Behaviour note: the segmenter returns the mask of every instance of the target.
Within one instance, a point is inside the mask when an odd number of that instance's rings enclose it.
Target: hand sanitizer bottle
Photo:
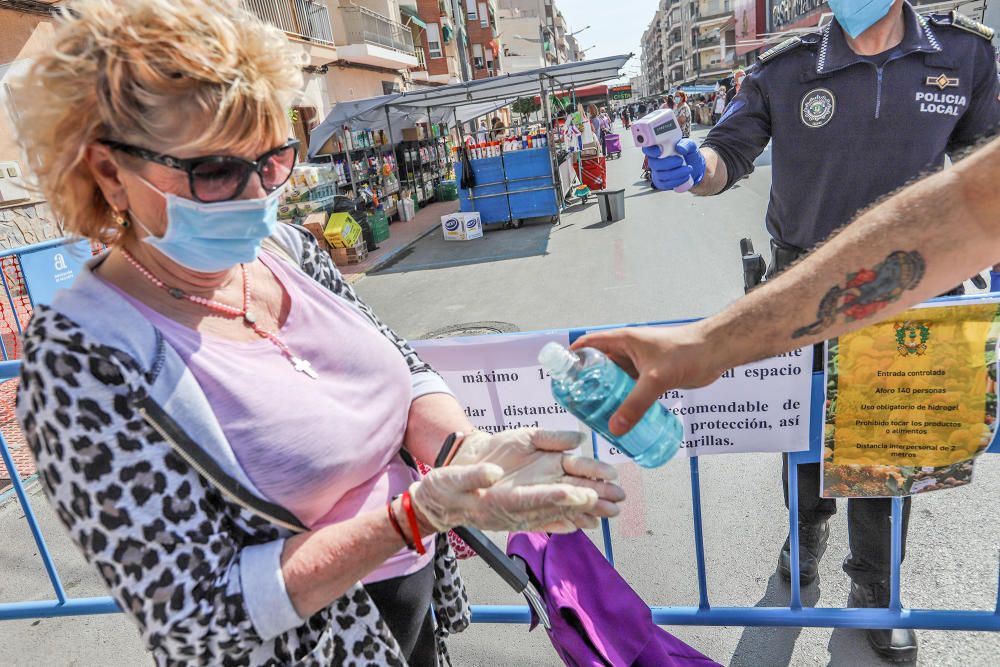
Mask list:
[[[583,348],[574,352],[555,342],[548,342],[539,353],[539,361],[550,375],[553,395],[564,408],[625,453],[641,466],[649,468],[658,467],[672,458],[678,449],[683,436],[683,427],[679,419],[656,402],[629,432],[621,436],[611,435],[608,424],[609,420],[635,385],[635,380],[600,351],[592,348]]]

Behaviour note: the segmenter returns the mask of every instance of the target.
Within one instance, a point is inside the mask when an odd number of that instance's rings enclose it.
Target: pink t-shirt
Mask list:
[[[295,355],[310,362],[319,380],[296,371],[288,360],[271,341],[239,342],[199,333],[164,316],[134,299],[128,298],[163,334],[166,341],[177,351],[200,384],[238,460],[249,478],[268,499],[285,507],[311,528],[339,522],[371,510],[383,511],[390,498],[406,490],[418,476],[398,455],[403,441],[412,394],[409,368],[395,345],[383,336],[362,314],[306,276],[264,251],[260,257],[291,296],[290,312],[278,335]],[[431,561],[433,538],[426,538],[427,555],[421,557],[403,548],[363,579],[368,583],[414,573]]]

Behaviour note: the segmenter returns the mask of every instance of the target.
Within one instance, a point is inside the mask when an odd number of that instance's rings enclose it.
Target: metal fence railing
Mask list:
[[[241,0],[243,7],[262,19],[289,34],[309,40],[324,43],[330,45],[334,44],[332,28],[328,8],[324,3],[314,0]]]
[[[713,607],[709,599],[703,530],[699,459],[693,456],[688,462],[692,503],[692,525],[699,596],[697,606],[683,607],[653,606],[653,618],[656,623],[666,625],[834,627],[853,628],[902,628],[983,631],[1000,631],[1000,586],[995,608],[986,610],[910,609],[902,607],[900,597],[900,574],[902,535],[902,498],[894,498],[892,504],[890,604],[886,609],[814,608],[803,605],[798,577],[792,577],[789,603],[783,607]],[[15,473],[12,480],[14,493],[19,501],[55,595],[54,599],[0,603],[0,620],[113,613],[120,610],[112,597],[68,598],[25,491],[24,483]],[[808,451],[791,453],[788,480],[791,563],[797,563],[800,546],[798,536],[798,464],[819,462],[821,456],[824,407],[824,376],[817,372],[812,379],[810,402],[810,447]],[[483,623],[527,623],[531,619],[527,605],[472,605],[473,621]],[[0,361],[0,386],[17,378],[20,361]],[[609,521],[603,520],[602,527],[604,553],[610,562],[614,564],[614,550]],[[9,470],[14,468],[8,444],[8,434],[0,433],[0,457]],[[52,242],[14,251],[13,256],[52,246]],[[5,307],[14,308],[10,300],[21,298],[5,283],[8,301]],[[1000,438],[995,438],[987,453],[1000,453]],[[583,335],[586,330],[569,330],[571,342]],[[24,287],[30,299],[30,276]],[[597,454],[596,438],[593,451]]]

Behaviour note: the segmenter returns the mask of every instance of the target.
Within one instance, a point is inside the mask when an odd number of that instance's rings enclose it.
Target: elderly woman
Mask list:
[[[43,191],[69,232],[110,245],[50,307],[38,307],[26,332],[18,414],[56,512],[162,665],[393,664],[436,665],[445,654],[439,639],[467,623],[467,600],[444,532],[455,525],[568,532],[615,514],[623,495],[606,465],[564,453],[578,444],[576,434],[517,431],[492,437],[475,431],[440,378],[360,301],[308,234],[276,222],[277,199],[295,164],[297,142],[288,140],[287,110],[303,82],[283,34],[241,11],[237,0],[78,0],[64,9],[51,52],[39,58],[18,89],[19,134]],[[420,479],[409,456],[433,462],[446,441],[461,440],[449,463]]]

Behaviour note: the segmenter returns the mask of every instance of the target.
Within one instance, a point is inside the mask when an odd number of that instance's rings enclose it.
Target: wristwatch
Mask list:
[[[465,438],[465,434],[461,432],[453,432],[447,436],[439,452],[433,467],[443,467],[449,465],[457,453]]]

